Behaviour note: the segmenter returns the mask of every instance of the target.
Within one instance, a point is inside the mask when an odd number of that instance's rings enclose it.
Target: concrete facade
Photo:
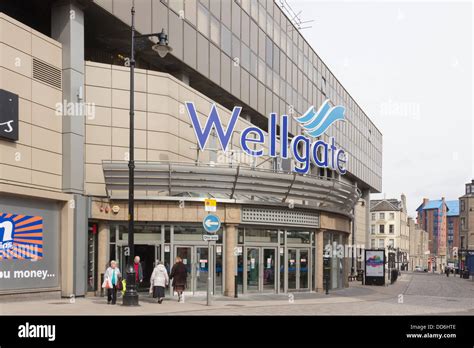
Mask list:
[[[409,263],[409,269],[413,271],[418,265],[423,270],[428,268],[429,248],[428,241],[429,237],[427,232],[421,229],[418,224],[416,224],[413,218],[409,217],[408,220],[408,224],[410,240]]]

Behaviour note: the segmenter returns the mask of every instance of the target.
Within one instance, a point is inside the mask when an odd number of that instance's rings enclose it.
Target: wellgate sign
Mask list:
[[[327,99],[316,112],[313,105],[301,117],[294,117],[303,129],[305,134],[297,135],[290,139],[288,132],[288,115],[281,115],[279,135],[277,132],[277,113],[270,113],[268,121],[268,133],[255,126],[249,126],[240,132],[240,141],[241,149],[247,154],[254,157],[268,156],[273,157],[289,158],[293,159],[293,170],[300,174],[307,174],[311,167],[311,163],[320,168],[329,168],[338,172],[342,175],[346,173],[347,154],[343,149],[337,148],[334,137],[330,137],[328,142],[316,138],[322,135],[335,121],[345,121],[345,108],[341,106],[331,106]],[[242,108],[237,106],[234,107],[226,129],[224,128],[215,104],[213,104],[205,125],[201,126],[194,103],[186,102],[186,109],[196,136],[199,148],[203,151],[214,128],[222,150],[226,153]],[[268,152],[264,151],[263,144],[267,144]],[[280,147],[277,146],[277,139],[280,139]],[[255,150],[249,147],[256,146]]]

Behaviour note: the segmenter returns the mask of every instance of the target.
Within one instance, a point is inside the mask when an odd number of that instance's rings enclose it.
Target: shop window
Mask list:
[[[276,230],[265,229],[251,228],[246,228],[245,231],[245,241],[246,243],[251,242],[259,242],[266,243],[264,242],[277,243],[278,241],[278,231]]]
[[[310,244],[311,240],[311,232],[307,231],[295,231],[289,230],[291,231],[287,231],[287,244]]]

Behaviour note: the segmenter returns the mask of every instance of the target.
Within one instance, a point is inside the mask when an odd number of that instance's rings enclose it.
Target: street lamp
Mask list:
[[[131,46],[130,69],[130,123],[129,146],[129,183],[128,214],[128,246],[129,250],[128,260],[126,268],[126,290],[123,299],[123,306],[137,306],[139,303],[139,298],[136,286],[136,275],[133,263],[134,256],[134,170],[135,166],[134,159],[134,80],[135,58],[135,39],[140,38],[158,37],[159,40],[157,44],[153,45],[152,49],[158,53],[161,58],[165,57],[167,53],[172,51],[172,48],[168,46],[168,38],[163,28],[161,33],[156,33],[141,35],[135,35],[135,23],[134,21],[135,11],[133,6],[131,9]]]

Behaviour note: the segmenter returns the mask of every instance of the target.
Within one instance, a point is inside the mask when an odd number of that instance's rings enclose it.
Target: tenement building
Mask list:
[[[403,193],[400,200],[394,199],[371,200],[371,207],[370,211],[371,215],[370,230],[370,249],[387,249],[395,254],[395,261],[397,269],[406,269],[408,265],[409,253],[409,242],[410,244],[406,201],[406,197]]]
[[[235,293],[270,292],[319,291],[323,289],[323,256],[329,256],[329,286],[333,289],[347,286],[351,257],[330,252],[325,246],[350,245],[356,210],[361,220],[358,226],[368,226],[371,192],[380,192],[382,181],[382,134],[296,28],[275,1],[134,0],[136,36],[135,40],[134,109],[135,211],[135,254],[141,257],[145,288],[156,260],[162,260],[168,268],[179,255],[189,271],[187,291],[194,294],[205,290],[210,271],[213,293],[231,296]],[[27,1],[3,0],[0,4],[0,230],[0,293],[60,292],[62,296],[81,296],[100,292],[101,275],[112,258],[124,269],[128,239],[128,175],[130,119],[131,1],[107,0],[37,0]],[[221,223],[216,242],[203,241],[204,200],[216,199],[216,213]],[[144,35],[163,32],[168,35],[168,46],[173,49],[164,58],[156,37]]]
[[[474,178],[472,181],[465,184],[465,194],[459,198],[459,218],[460,248],[459,252],[460,268],[463,269],[469,269],[471,276],[474,272]]]

